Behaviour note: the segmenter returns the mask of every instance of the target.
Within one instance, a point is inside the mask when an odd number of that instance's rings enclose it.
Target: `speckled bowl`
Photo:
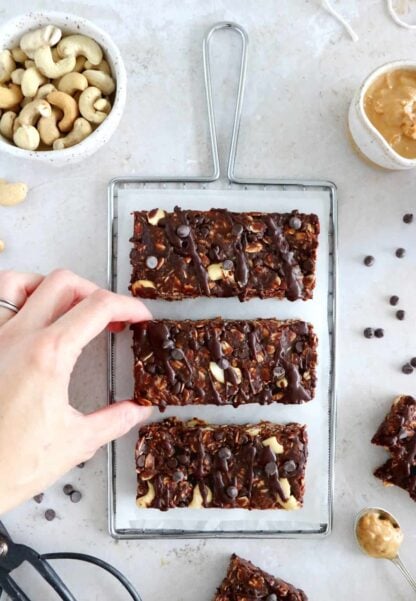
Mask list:
[[[111,111],[108,116],[91,135],[81,142],[74,146],[63,150],[37,151],[25,150],[17,147],[7,139],[0,135],[0,151],[7,153],[15,157],[44,162],[58,166],[79,162],[91,155],[107,142],[115,131],[120,121],[125,106],[127,77],[120,51],[108,35],[101,29],[86,19],[73,15],[57,12],[45,11],[47,12],[34,12],[19,16],[5,23],[0,29],[0,50],[11,48],[18,45],[20,39],[25,32],[50,24],[60,27],[66,34],[73,33],[82,33],[91,37],[99,43],[111,68],[113,77],[116,81],[115,97]]]

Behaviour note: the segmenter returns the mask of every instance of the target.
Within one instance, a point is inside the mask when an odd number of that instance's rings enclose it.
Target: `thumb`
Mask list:
[[[140,406],[131,401],[120,401],[84,417],[85,424],[92,438],[93,443],[97,449],[101,446],[111,441],[124,435],[132,428],[149,417],[152,411],[151,407]]]

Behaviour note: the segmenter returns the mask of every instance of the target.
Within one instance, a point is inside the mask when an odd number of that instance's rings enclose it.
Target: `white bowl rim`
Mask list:
[[[123,60],[120,52],[117,46],[110,36],[102,29],[89,19],[73,13],[68,13],[60,11],[38,11],[22,13],[8,20],[0,26],[0,38],[14,23],[24,19],[59,19],[73,21],[83,21],[94,31],[104,38],[111,53],[113,53],[117,56],[120,67],[118,82],[122,86],[117,86],[112,111],[120,102],[119,90],[125,90],[121,93],[125,95],[125,91],[127,79]],[[74,148],[82,150],[87,146],[90,146],[96,134],[100,128],[100,134],[105,133],[100,127],[105,125],[106,119],[86,138],[74,146],[59,150],[49,150],[31,151],[20,148],[4,140],[0,136],[0,149],[16,157],[26,158],[29,152],[32,158],[47,159],[52,160],[53,156],[60,159],[74,155]]]
[[[367,115],[364,106],[364,98],[368,88],[378,76],[388,71],[394,71],[402,68],[406,68],[416,70],[416,62],[409,59],[399,59],[384,64],[373,70],[360,86],[358,102],[361,116],[363,118],[364,124],[371,133],[373,133],[384,148],[391,157],[399,161],[403,165],[412,167],[416,166],[416,159],[411,159],[404,157],[394,150],[376,127],[372,124]]]

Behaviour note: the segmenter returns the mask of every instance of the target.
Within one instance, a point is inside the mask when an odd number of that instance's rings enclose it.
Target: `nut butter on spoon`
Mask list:
[[[398,522],[392,514],[380,508],[372,507],[374,508],[366,508],[359,512],[355,518],[354,531],[357,542],[363,552],[372,557],[379,559],[387,559],[393,562],[398,568],[416,592],[416,581],[407,570],[399,556],[399,549],[403,539],[403,533]]]

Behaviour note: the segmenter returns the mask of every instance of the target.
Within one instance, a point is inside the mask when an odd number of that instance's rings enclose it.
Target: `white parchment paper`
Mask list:
[[[131,271],[129,259],[133,221],[131,213],[135,210],[148,210],[158,207],[171,210],[177,205],[183,208],[195,209],[226,208],[236,211],[289,211],[314,212],[320,217],[321,229],[317,269],[317,284],[313,300],[292,302],[269,299],[265,300],[255,299],[242,303],[237,299],[195,299],[175,302],[159,301],[145,301],[155,318],[196,319],[220,316],[225,318],[246,319],[262,317],[273,317],[281,319],[297,318],[312,322],[319,338],[318,355],[318,384],[315,399],[305,405],[293,406],[275,404],[270,406],[248,405],[237,408],[212,406],[170,407],[162,414],[155,408],[150,421],[160,420],[172,415],[185,419],[196,417],[215,423],[252,423],[265,420],[281,423],[294,421],[307,425],[309,436],[309,458],[306,471],[306,490],[303,508],[297,511],[226,509],[175,509],[164,512],[154,509],[140,509],[135,506],[136,480],[134,454],[137,432],[132,432],[116,443],[115,522],[116,529],[244,532],[310,530],[317,530],[328,519],[328,465],[329,441],[328,426],[330,354],[330,344],[327,319],[329,250],[328,237],[330,214],[329,193],[324,191],[237,190],[171,190],[122,189],[118,191],[117,256],[117,292],[127,294]],[[126,331],[116,337],[114,360],[114,392],[116,400],[131,398],[133,390],[133,362],[131,333]]]

